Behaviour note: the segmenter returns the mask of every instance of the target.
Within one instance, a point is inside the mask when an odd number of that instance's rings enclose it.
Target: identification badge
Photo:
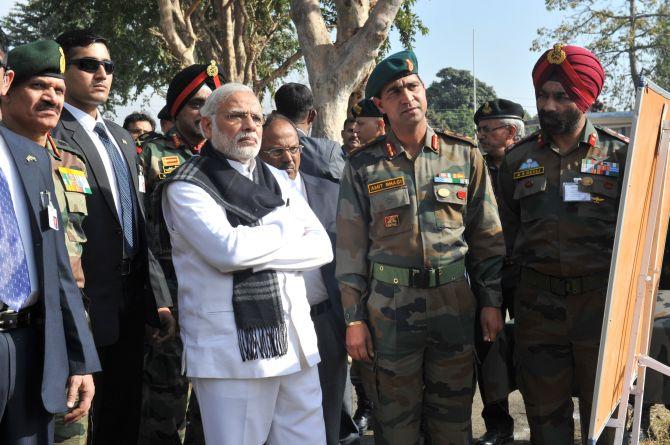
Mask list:
[[[581,172],[584,173],[608,176],[615,177],[619,177],[619,164],[615,162],[600,161],[596,161],[592,159],[585,159],[587,158],[581,160]]]
[[[142,174],[138,175],[138,188],[140,193],[146,193],[145,180],[144,176],[145,175]]]
[[[47,207],[47,212],[49,227],[55,230],[59,230],[59,223],[58,214],[55,207],[53,206],[51,202],[50,201]]]
[[[92,191],[86,177],[85,173],[80,170],[63,167],[59,167],[58,169],[64,184],[66,191],[83,193],[86,194],[92,194]]]
[[[380,181],[373,183],[367,185],[369,195],[371,195],[387,190],[398,188],[405,186],[405,181],[403,176],[399,176],[401,177],[392,178],[385,180]]]
[[[591,194],[586,192],[579,191],[578,184],[573,182],[563,182],[563,192],[564,202],[591,202]]]

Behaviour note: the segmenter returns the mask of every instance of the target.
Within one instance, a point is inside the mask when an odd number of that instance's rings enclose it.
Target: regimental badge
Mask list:
[[[539,163],[531,158],[529,158],[524,162],[523,162],[519,168],[519,170],[513,173],[513,179],[516,180],[533,176],[544,174],[544,167],[539,165]]]
[[[208,76],[212,77],[216,77],[219,73],[217,65],[215,61],[211,60],[210,65],[207,67],[206,71]]]
[[[567,55],[563,48],[565,44],[558,43],[554,45],[553,49],[549,51],[547,55],[547,59],[550,64],[560,65],[567,59]]]
[[[92,194],[92,191],[86,177],[85,173],[80,170],[63,167],[59,167],[58,170],[61,176],[66,191],[73,192],[77,192],[87,194]]]
[[[615,177],[619,177],[619,163],[614,162],[600,161],[584,158],[581,162],[581,173],[584,173],[600,175]]]
[[[355,104],[353,107],[353,111],[357,114],[355,115],[360,115],[362,111],[362,107],[359,104]]]
[[[399,215],[397,214],[392,214],[394,215],[389,215],[384,217],[384,226],[385,228],[398,227],[399,225]]]
[[[443,183],[452,184],[469,185],[469,179],[465,177],[465,173],[459,172],[457,173],[441,173],[434,177],[434,183]]]
[[[487,115],[492,113],[493,111],[493,110],[489,102],[487,101],[482,109],[482,113]]]
[[[406,59],[407,69],[408,71],[413,72],[414,70],[414,65],[410,58]]]
[[[29,162],[36,162],[37,160],[37,159],[34,155],[30,154],[27,156],[26,157],[26,161]]]
[[[66,66],[65,57],[63,50],[59,45],[60,59],[60,64],[59,69],[60,67],[60,72],[62,75],[65,71]]]

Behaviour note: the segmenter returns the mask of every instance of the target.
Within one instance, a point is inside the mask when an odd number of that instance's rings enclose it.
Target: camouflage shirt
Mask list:
[[[188,159],[199,153],[201,147],[204,143],[204,140],[196,146],[189,146],[179,134],[174,127],[164,135],[157,134],[143,141],[138,156],[145,180],[144,205],[148,222],[147,229],[154,227],[152,211],[153,207],[152,199],[160,197],[153,197],[153,193],[158,183]],[[148,237],[154,254],[163,259],[170,257],[170,252],[160,248],[156,238],[149,232]]]
[[[478,149],[464,139],[427,129],[423,147],[413,160],[392,132],[349,155],[341,182],[337,223],[336,275],[342,288],[342,301],[347,323],[368,317],[360,298],[367,290],[372,262],[407,268],[442,267],[464,259],[473,290],[481,306],[501,306],[500,273],[504,252],[504,243],[494,195],[484,161]]]
[[[597,127],[587,120],[580,143],[568,153],[562,154],[546,135],[539,131],[522,140],[508,149],[499,171],[500,213],[504,225],[506,241],[514,263],[548,275],[563,277],[576,277],[609,271],[627,149],[627,139],[610,130]]]
[[[87,209],[86,196],[92,192],[87,179],[87,172],[84,157],[82,153],[58,140],[54,140],[49,135],[46,147],[51,156],[52,174],[56,196],[61,215],[65,240],[73,275],[80,289],[84,287],[85,279],[81,259],[83,251],[83,244],[88,240],[83,230],[83,222],[88,213]]]

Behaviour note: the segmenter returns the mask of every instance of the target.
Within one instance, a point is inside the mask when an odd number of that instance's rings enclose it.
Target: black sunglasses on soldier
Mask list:
[[[107,75],[108,74],[113,74],[114,70],[114,63],[109,60],[99,60],[94,58],[88,57],[82,57],[84,58],[74,59],[68,62],[68,65],[75,65],[79,70],[84,71],[90,73],[94,73],[98,70],[100,65],[102,65]]]

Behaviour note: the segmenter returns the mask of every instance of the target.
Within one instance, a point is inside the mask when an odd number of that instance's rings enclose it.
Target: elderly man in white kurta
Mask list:
[[[327,234],[305,201],[291,186],[285,173],[264,164],[256,158],[261,142],[263,118],[258,100],[248,87],[238,84],[226,84],[213,92],[201,110],[201,129],[208,140],[199,157],[192,158],[166,180],[162,195],[162,211],[172,246],[173,260],[178,279],[181,334],[184,345],[183,366],[193,385],[201,408],[206,442],[218,445],[315,445],[326,444],[317,367],[319,355],[302,273],[332,261],[332,251]]]

